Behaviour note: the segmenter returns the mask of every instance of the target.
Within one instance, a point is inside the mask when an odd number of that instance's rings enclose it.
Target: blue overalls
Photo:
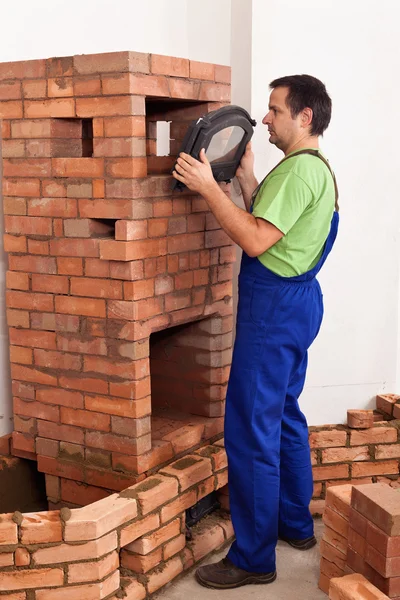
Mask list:
[[[321,258],[314,268],[305,274],[288,278],[279,276],[270,271],[257,259],[243,254],[239,279],[239,298],[236,335],[226,404],[225,443],[228,459],[230,506],[236,538],[227,556],[238,567],[251,572],[266,573],[275,571],[275,551],[278,535],[299,540],[313,536],[313,522],[309,508],[313,490],[313,482],[307,422],[299,407],[298,398],[303,389],[307,365],[307,351],[318,333],[323,318],[323,301],[320,286],[316,277],[331,250],[337,235],[339,216],[335,210],[332,218],[330,231]]]

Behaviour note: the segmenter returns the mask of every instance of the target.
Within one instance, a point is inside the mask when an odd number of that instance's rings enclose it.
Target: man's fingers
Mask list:
[[[197,161],[192,157],[188,154],[182,152],[179,156],[180,156],[180,158],[187,162],[190,165],[195,165]]]
[[[184,182],[184,177],[183,177],[180,175],[175,171],[174,170],[172,174],[174,178],[179,180],[180,181]]]
[[[175,170],[177,171],[181,174],[185,174],[186,172],[186,170],[178,163],[177,165],[176,163]]]

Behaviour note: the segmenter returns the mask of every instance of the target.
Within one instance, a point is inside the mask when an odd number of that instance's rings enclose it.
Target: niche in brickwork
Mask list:
[[[177,156],[188,127],[192,121],[207,113],[209,109],[209,104],[205,102],[167,100],[158,98],[146,98],[146,127],[147,149],[148,174],[162,174],[171,173]]]
[[[226,382],[222,383],[221,369],[230,362],[230,336],[222,334],[216,335],[211,333],[214,319],[210,318],[205,320],[173,327],[151,334],[150,339],[150,364],[152,408],[157,413],[176,411],[186,414],[210,417],[219,417],[223,415],[223,407],[226,390]],[[228,346],[226,352],[224,346]]]
[[[60,118],[50,120],[49,138],[50,136],[50,156],[56,158],[70,158],[93,157],[93,119],[87,118],[83,119],[71,118]]]

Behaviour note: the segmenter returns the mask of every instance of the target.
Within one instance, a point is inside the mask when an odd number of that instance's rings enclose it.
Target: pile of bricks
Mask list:
[[[319,585],[328,594],[330,581],[334,577],[340,577],[347,573],[359,573],[390,598],[400,599],[400,490],[383,483],[354,486],[339,486],[328,491],[326,509],[324,515],[325,529],[321,546],[321,573]],[[361,595],[354,598],[369,598],[369,595]]]
[[[71,600],[113,598],[125,598],[129,600],[142,600],[192,566],[210,552],[227,543],[234,534],[227,513],[218,513],[207,517],[192,529],[192,540],[187,542],[185,536],[185,510],[213,491],[227,485],[226,454],[221,442],[198,451],[169,465],[145,481],[83,508],[31,514],[11,513],[0,516],[0,597],[9,600]]]
[[[352,494],[349,528],[349,546],[347,556],[347,565],[354,572],[361,573],[377,587],[391,598],[400,598],[400,491],[384,484],[355,487]]]
[[[398,485],[399,477],[400,443],[399,421],[395,419],[395,415],[400,415],[400,396],[391,395],[377,396],[377,407],[380,411],[349,411],[348,418],[348,425],[329,425],[318,427],[310,427],[310,442],[314,482],[314,490],[311,510],[313,514],[323,514],[329,488],[336,485],[384,482],[394,486]]]

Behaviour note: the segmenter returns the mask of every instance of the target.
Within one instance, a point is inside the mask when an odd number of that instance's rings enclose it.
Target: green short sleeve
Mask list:
[[[262,187],[255,201],[253,212],[254,216],[268,221],[276,227],[285,235],[286,235],[304,212],[312,201],[313,195],[308,185],[294,171],[290,171],[285,173],[273,175],[267,179],[267,184]]]

